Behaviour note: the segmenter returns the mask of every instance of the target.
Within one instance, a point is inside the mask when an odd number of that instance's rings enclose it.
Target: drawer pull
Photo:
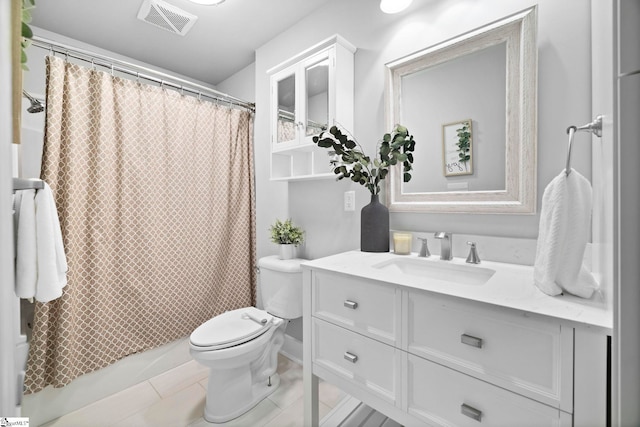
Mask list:
[[[349,300],[345,300],[344,303],[344,307],[351,308],[349,309],[354,309],[354,310],[358,307],[358,303],[354,301]]]
[[[356,363],[358,359],[358,356],[349,352],[345,352],[344,357],[344,359],[352,363]]]
[[[461,412],[462,414],[479,422],[481,422],[482,415],[482,411],[481,411],[470,406],[466,404],[462,404],[461,407]]]
[[[461,337],[461,343],[474,347],[478,348],[482,348],[483,342],[484,341],[480,338],[474,337],[466,334],[462,334]]]

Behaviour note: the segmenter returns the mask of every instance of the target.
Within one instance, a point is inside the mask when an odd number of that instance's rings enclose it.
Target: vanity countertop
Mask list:
[[[375,253],[356,251],[350,251],[302,263],[303,268],[310,268],[356,276],[406,287],[522,311],[542,316],[556,318],[579,327],[588,327],[600,329],[610,335],[613,328],[613,315],[605,302],[601,302],[597,294],[590,301],[567,294],[554,297],[546,295],[537,288],[533,281],[533,267],[521,265],[487,261],[477,265],[467,264],[464,259],[456,258],[450,261],[442,261],[435,255],[428,259],[418,258],[416,252],[409,255],[398,255],[391,253]],[[483,285],[471,284],[456,284],[446,281],[423,277],[413,274],[404,274],[390,269],[376,268],[380,264],[399,259],[412,259],[416,262],[447,263],[452,267],[458,264],[462,268],[478,268],[496,270],[494,274]]]

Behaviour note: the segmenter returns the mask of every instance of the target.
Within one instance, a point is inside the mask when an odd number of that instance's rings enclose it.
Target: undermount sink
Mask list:
[[[399,274],[409,275],[423,278],[449,282],[457,284],[468,285],[483,285],[495,274],[495,270],[474,265],[463,265],[451,263],[447,261],[411,258],[398,258],[384,261],[374,265],[372,267],[378,269]]]

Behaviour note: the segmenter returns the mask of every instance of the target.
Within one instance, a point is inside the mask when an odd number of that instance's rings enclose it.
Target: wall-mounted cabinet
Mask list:
[[[353,131],[354,79],[354,55],[356,48],[340,36],[335,35],[269,70],[270,80],[270,106],[271,180],[315,179],[333,176],[330,153],[325,149],[317,147],[312,140],[314,136],[336,124],[349,131]]]

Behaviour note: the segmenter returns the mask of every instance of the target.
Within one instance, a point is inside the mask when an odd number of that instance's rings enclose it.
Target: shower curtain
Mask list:
[[[42,177],[51,186],[56,201],[69,268],[68,284],[62,297],[46,304],[37,303],[26,381],[27,393],[37,392],[49,384],[59,388],[81,375],[109,365],[127,355],[140,352],[188,335],[198,326],[218,313],[255,304],[255,224],[254,220],[253,113],[188,97],[171,90],[116,77],[53,57],[47,57],[47,112]]]

